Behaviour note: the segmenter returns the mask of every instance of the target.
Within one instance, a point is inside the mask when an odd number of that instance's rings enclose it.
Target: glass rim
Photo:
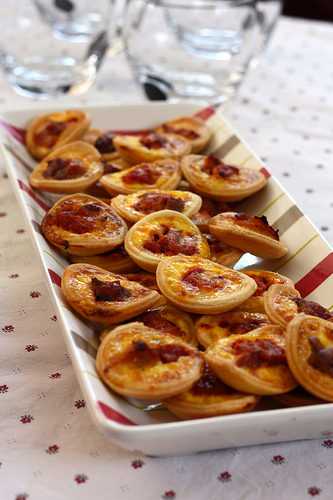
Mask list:
[[[236,7],[241,6],[254,6],[261,0],[189,0],[188,2],[185,0],[146,0],[147,3],[153,3],[159,6],[171,8],[175,8],[190,9],[196,8],[201,9],[210,9],[222,6]]]

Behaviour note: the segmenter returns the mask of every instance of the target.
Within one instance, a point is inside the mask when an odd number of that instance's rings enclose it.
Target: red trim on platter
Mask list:
[[[47,203],[37,196],[35,192],[27,185],[20,179],[17,179],[20,189],[29,195],[43,210],[48,211],[50,207],[47,204]]]
[[[6,122],[2,120],[0,120],[0,126],[6,130],[13,138],[22,144],[26,144],[25,143],[26,130],[20,127],[15,126]]]
[[[48,267],[48,272],[52,282],[59,287],[61,287],[61,278],[56,272],[49,268]]]
[[[128,425],[138,425],[132,421],[109,406],[101,401],[97,401],[97,403],[100,409],[106,418],[121,424]]]
[[[195,116],[202,119],[203,120],[208,120],[211,116],[215,114],[216,110],[211,106],[209,106],[197,112],[194,116]]]
[[[266,178],[270,178],[271,177],[271,173],[264,167],[263,166],[260,170],[260,171]]]
[[[295,284],[296,289],[298,290],[303,297],[305,297],[311,293],[325,281],[333,274],[333,252],[332,252],[327,256],[319,263],[309,272],[301,279]]]

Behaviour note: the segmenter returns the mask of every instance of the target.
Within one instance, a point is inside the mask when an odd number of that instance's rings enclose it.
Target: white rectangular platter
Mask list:
[[[21,206],[48,283],[51,297],[56,307],[59,321],[78,380],[83,391],[92,417],[97,427],[113,442],[125,448],[153,455],[173,455],[190,453],[213,449],[272,442],[325,437],[333,435],[333,404],[325,404],[313,406],[270,410],[190,421],[178,421],[165,410],[146,411],[111,392],[98,378],[95,368],[95,358],[98,341],[93,331],[70,310],[64,301],[59,287],[63,270],[69,263],[48,244],[40,232],[40,223],[46,211],[53,203],[49,196],[32,190],[29,185],[29,175],[34,163],[23,146],[24,128],[31,118],[41,113],[39,109],[19,112],[8,112],[1,117],[2,150],[14,191]],[[251,214],[266,215],[270,223],[280,231],[281,238],[288,245],[289,254],[279,261],[263,262],[248,254],[243,257],[236,268],[240,269],[253,264],[285,274],[293,280],[301,294],[331,309],[333,301],[333,251],[280,185],[269,173],[261,162],[230,126],[220,113],[210,108],[201,109],[193,104],[158,104],[94,107],[83,108],[90,114],[94,126],[102,129],[115,130],[137,130],[150,128],[161,122],[178,116],[199,113],[214,131],[214,137],[208,150],[229,163],[263,170],[270,179],[266,188],[242,204],[242,209]]]

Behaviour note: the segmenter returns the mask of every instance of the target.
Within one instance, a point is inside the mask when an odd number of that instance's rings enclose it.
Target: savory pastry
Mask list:
[[[145,162],[152,162],[169,158],[178,158],[189,153],[191,150],[191,143],[186,139],[179,135],[171,134],[158,134],[154,132],[149,133],[149,134],[141,136],[126,135],[116,136],[113,139],[113,143],[120,156],[130,163],[135,164]]]
[[[183,158],[181,162],[181,167],[185,177],[196,192],[209,197],[225,201],[239,201],[259,191],[266,185],[267,181],[266,177],[258,170],[224,164],[221,160],[213,156],[188,155]]]
[[[192,221],[198,226],[201,231],[207,233],[209,232],[209,228],[208,224],[209,224],[211,218],[216,215],[223,212],[230,212],[230,205],[224,202],[216,200],[212,200],[208,198],[202,198],[202,204],[200,210],[196,214],[191,217]],[[178,185],[178,189],[180,188]]]
[[[169,335],[173,335],[192,345],[197,345],[197,340],[194,334],[194,326],[190,315],[170,305],[166,305],[149,310],[137,317],[135,320],[141,322],[145,325],[158,331]]]
[[[243,254],[241,250],[231,247],[216,239],[213,235],[209,234],[203,234],[209,244],[210,252],[210,258],[216,262],[220,264],[228,267],[232,267],[239,261]]]
[[[262,313],[265,313],[264,298],[265,293],[272,285],[277,284],[288,285],[286,286],[294,287],[294,284],[291,279],[278,273],[264,270],[260,269],[242,270],[242,272],[248,275],[256,281],[257,285],[257,289],[253,296],[251,297],[240,306],[242,311]]]
[[[164,401],[164,405],[174,414],[181,419],[189,419],[211,417],[239,413],[252,410],[259,401],[259,396],[250,395],[237,392],[224,384],[211,370],[206,363],[203,376],[187,391]]]
[[[200,208],[202,202],[201,197],[193,193],[184,191],[176,191],[148,190],[126,195],[119,195],[114,197],[111,203],[116,212],[126,220],[133,223],[152,213],[162,210],[167,209],[173,210],[184,214],[189,217],[196,213]]]
[[[156,133],[170,133],[182,136],[190,142],[191,146],[191,153],[199,153],[207,146],[212,136],[212,132],[203,120],[197,117],[191,116],[184,116],[186,117],[181,117],[165,122],[156,129]]]
[[[166,256],[179,255],[184,255],[189,256],[196,255],[205,257],[209,257],[209,248],[207,242],[202,236],[198,228],[186,216],[171,210],[163,210],[158,212],[148,215],[139,221],[130,228],[125,239],[125,249],[133,260],[141,267],[146,270],[151,272],[155,271],[160,260]]]
[[[291,392],[277,395],[274,396],[274,399],[284,407],[295,407],[306,406],[325,403],[321,400],[317,398],[308,393],[303,387],[299,386]]]
[[[69,304],[78,314],[91,321],[103,325],[113,325],[134,317],[154,305],[159,298],[159,294],[157,291],[148,289],[133,281],[127,280],[124,276],[112,273],[93,265],[77,263],[69,265],[65,270],[63,274],[61,287],[65,298]]]
[[[64,252],[69,254],[82,256],[95,255],[107,252],[122,244],[127,230],[126,224],[114,211],[109,205],[98,199],[85,194],[75,194],[61,198],[47,213],[44,217],[42,223],[42,231],[46,239],[53,245]]]
[[[137,266],[129,256],[125,250],[123,243],[109,252],[97,255],[84,256],[70,255],[69,258],[70,262],[75,263],[85,263],[97,266],[108,271],[116,273],[128,273],[136,270]],[[144,286],[147,286],[143,283],[140,283]]]
[[[283,326],[285,326],[297,315],[301,313],[309,315],[316,316],[325,320],[329,320],[333,321],[333,314],[322,306],[314,302],[301,298],[299,292],[291,286],[283,285],[272,285],[264,295],[264,302],[265,312],[273,323]]]
[[[255,292],[256,288],[255,280],[244,274],[218,264],[210,260],[197,256],[187,256],[177,255],[172,257],[162,259],[158,266],[156,275],[159,288],[165,297],[180,308],[190,312],[206,314],[218,314],[222,312],[227,311],[239,305]]]
[[[202,316],[195,322],[195,329],[197,338],[200,344],[206,348],[223,338],[228,337],[231,335],[238,335],[247,333],[260,327],[270,324],[268,317],[264,314],[248,312],[230,311],[215,316],[207,315]]]
[[[101,161],[100,155],[94,147],[81,141],[77,141],[57,148],[41,161],[34,169],[30,177],[30,183],[32,187],[43,191],[59,193],[75,193],[84,191],[97,182],[102,175],[104,170]]]
[[[139,283],[143,286],[150,289],[159,291],[159,290],[156,279],[156,275],[154,274],[142,271],[136,271],[138,272],[128,273],[124,274],[125,278],[131,281],[135,281]]]
[[[237,390],[252,394],[263,395],[270,395],[288,392],[296,387],[297,383],[288,367],[285,351],[285,341],[283,329],[276,325],[267,325],[247,333],[239,335],[232,335],[216,342],[205,351],[204,357],[211,368],[226,384]]]
[[[114,137],[111,131],[100,132],[100,134],[95,138],[93,146],[98,150],[104,160],[111,160],[119,158],[119,154],[118,154],[114,145],[113,140]]]
[[[76,110],[67,110],[69,111],[56,112],[40,116],[36,118],[28,125],[26,135],[26,145],[29,152],[35,159],[40,160],[49,154],[55,148],[77,140],[81,138],[89,127],[90,120],[86,113]]]
[[[171,397],[187,390],[200,378],[203,367],[202,357],[196,349],[173,335],[169,335],[148,327],[141,323],[135,322],[117,327],[105,336],[97,352],[96,365],[98,374],[107,385],[116,392],[125,396],[148,400],[159,400]]]
[[[101,184],[109,193],[114,194],[122,193],[125,194],[136,193],[137,191],[162,189],[164,190],[171,189],[175,189],[180,181],[181,175],[178,161],[170,159],[165,160],[159,160],[152,163],[143,163],[122,171],[108,174],[103,176],[100,180]]]
[[[323,400],[333,402],[333,323],[319,317],[311,316],[304,314],[299,314],[288,324],[286,334],[286,351],[289,367],[297,381],[308,391],[315,396]]]
[[[280,258],[288,253],[288,249],[284,243],[279,240],[278,231],[270,226],[265,216],[260,217],[248,215],[244,213],[228,212],[224,212],[212,218],[209,224],[209,231],[218,239],[231,246],[235,247],[263,258]]]

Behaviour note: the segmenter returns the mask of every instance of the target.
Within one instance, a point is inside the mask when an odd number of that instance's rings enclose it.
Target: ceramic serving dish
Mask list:
[[[128,401],[111,392],[98,378],[95,368],[95,357],[98,341],[93,331],[70,310],[63,300],[59,286],[66,260],[50,247],[41,234],[40,223],[46,211],[52,204],[52,197],[32,190],[27,179],[34,164],[24,147],[24,128],[27,122],[42,111],[33,109],[28,111],[8,112],[1,117],[2,150],[14,191],[21,206],[48,282],[51,298],[55,304],[60,325],[79,381],[95,424],[111,441],[125,448],[153,455],[173,455],[190,453],[213,449],[272,442],[325,437],[333,435],[333,404],[326,404],[294,408],[262,410],[249,413],[188,421],[178,421],[167,411],[153,405],[144,409],[136,401]],[[90,114],[95,127],[118,131],[140,131],[180,115],[199,113],[214,131],[214,137],[208,150],[229,163],[262,170],[269,178],[268,186],[258,194],[243,202],[242,209],[250,214],[266,215],[270,223],[279,230],[282,239],[289,247],[289,254],[278,261],[265,262],[247,254],[238,262],[237,269],[253,265],[280,272],[293,280],[301,294],[330,308],[333,302],[333,253],[328,244],[258,158],[226,121],[221,113],[209,108],[202,109],[194,104],[157,104],[92,107],[83,108]]]

